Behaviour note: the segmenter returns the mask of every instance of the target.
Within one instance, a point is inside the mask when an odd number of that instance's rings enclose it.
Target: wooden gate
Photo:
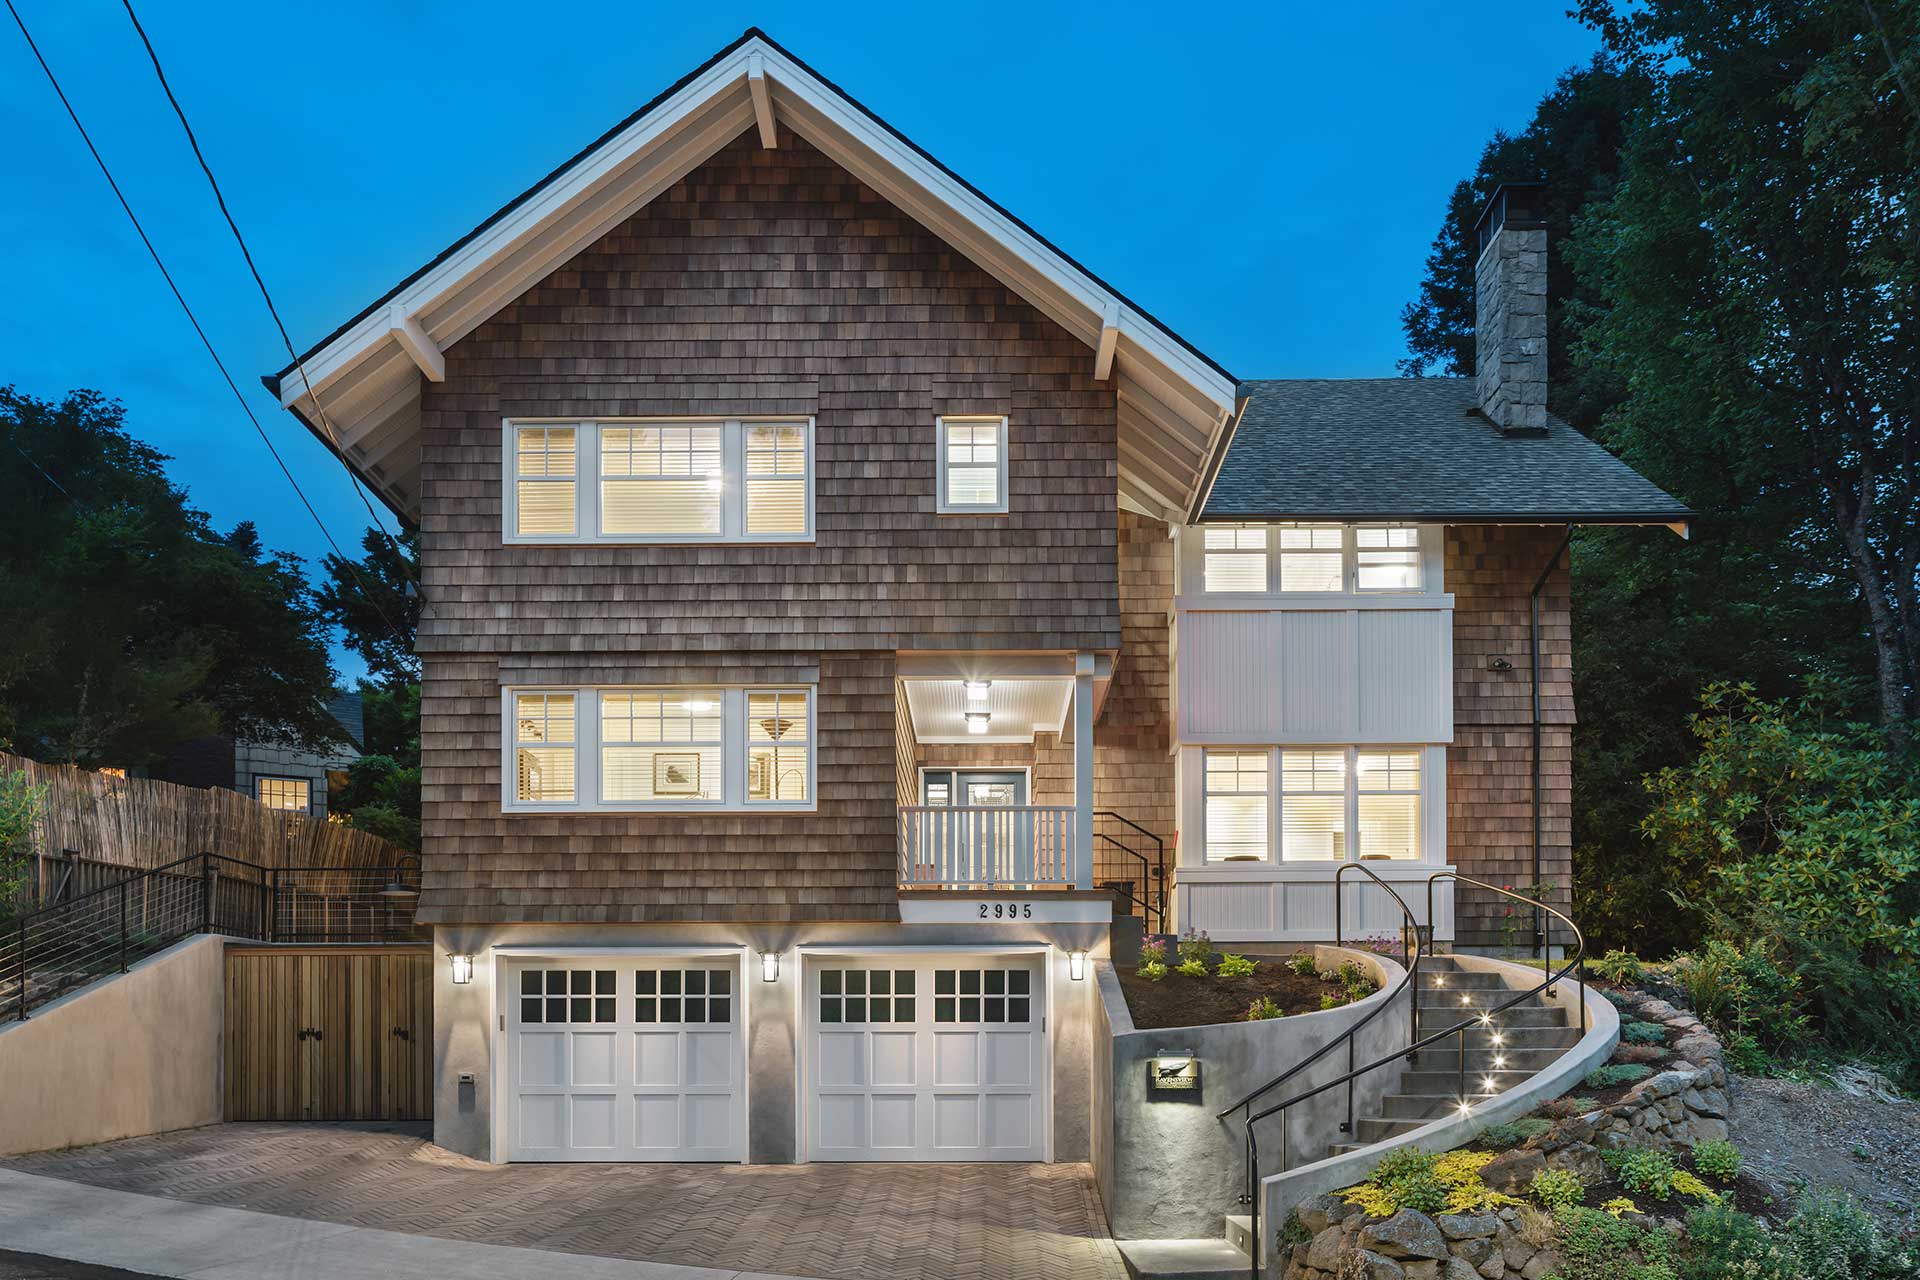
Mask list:
[[[432,1116],[432,956],[428,949],[389,947],[253,947],[228,943],[226,958],[225,1115],[227,1120],[418,1120]]]

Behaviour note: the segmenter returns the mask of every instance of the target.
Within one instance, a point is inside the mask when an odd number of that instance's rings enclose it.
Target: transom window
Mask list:
[[[510,725],[511,759],[502,801],[505,810],[554,808],[597,809],[810,808],[814,793],[814,693],[810,687],[650,686],[502,691]]]
[[[1344,588],[1344,528],[1338,525],[1287,525],[1278,528],[1279,590],[1283,592],[1339,592]]]
[[[821,969],[820,976],[819,1019],[821,1023],[860,1024],[913,1023],[917,1010],[916,974],[913,970],[863,969]]]
[[[1264,751],[1248,752],[1209,750],[1204,753],[1205,854],[1208,861],[1240,861],[1266,859],[1268,853],[1269,789],[1268,754]]]
[[[270,808],[306,813],[310,804],[311,785],[308,779],[284,777],[256,777],[255,781],[257,801]]]
[[[1208,526],[1204,531],[1204,587],[1207,592],[1266,592],[1268,579],[1267,529],[1260,526]]]
[[[1356,547],[1356,588],[1361,591],[1413,591],[1421,589],[1421,558],[1419,532],[1414,527],[1360,527],[1355,529]]]
[[[580,542],[797,541],[811,538],[813,530],[812,421],[695,420],[675,422],[591,421],[563,424],[509,423],[504,436],[506,541],[513,542],[575,541]]]
[[[1415,593],[1427,591],[1421,528],[1415,526],[1296,523],[1268,525],[1207,525],[1200,527],[1201,549],[1197,566],[1201,590],[1207,593]]]
[[[1394,860],[1417,860],[1423,857],[1422,832],[1426,747],[1291,746],[1274,749],[1209,749],[1204,752],[1205,855],[1208,862],[1270,858],[1267,815],[1271,804],[1278,807],[1278,857],[1282,863]],[[1269,788],[1271,762],[1277,762],[1277,789]]]
[[[1027,1023],[1031,1021],[1031,973],[1024,968],[936,969],[934,975],[934,1022],[939,1023]]]
[[[938,511],[948,514],[986,514],[1007,512],[1007,418],[936,418],[938,458]]]
[[[605,970],[551,968],[523,970],[521,974],[520,1003],[520,1021],[524,1024],[600,1024],[616,1022],[615,971]]]
[[[649,969],[637,970],[635,976],[635,1021],[644,1024],[725,1024],[731,1021],[732,996],[730,971],[722,969]]]

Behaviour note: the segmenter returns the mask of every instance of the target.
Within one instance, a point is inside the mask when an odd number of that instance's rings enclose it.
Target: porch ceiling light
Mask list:
[[[764,951],[760,953],[763,981],[768,983],[777,982],[779,976],[780,960],[779,953],[774,951]]]
[[[457,985],[471,984],[473,973],[473,956],[469,954],[451,954],[452,982]]]
[[[963,682],[966,699],[969,703],[985,703],[988,698],[992,682],[987,680],[974,681],[970,680]]]
[[[1087,952],[1083,950],[1075,950],[1068,953],[1070,979],[1076,981],[1085,980]]]
[[[964,714],[968,733],[972,735],[985,735],[988,731],[990,720],[990,713],[983,711],[969,711]]]

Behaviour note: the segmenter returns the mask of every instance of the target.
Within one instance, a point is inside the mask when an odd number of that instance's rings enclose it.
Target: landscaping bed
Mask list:
[[[1143,948],[1143,961],[1137,968],[1115,970],[1136,1030],[1151,1030],[1270,1019],[1335,1008],[1374,993],[1378,985],[1353,961],[1321,972],[1311,951],[1288,957],[1249,958],[1216,952],[1203,935],[1190,934],[1176,942],[1152,940]]]

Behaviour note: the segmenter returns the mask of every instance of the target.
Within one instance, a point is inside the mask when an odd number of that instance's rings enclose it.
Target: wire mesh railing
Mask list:
[[[34,1008],[106,976],[127,971],[131,964],[194,933],[215,933],[252,940],[305,943],[414,941],[418,936],[412,914],[417,893],[399,868],[264,867],[206,852],[136,874],[50,906],[0,922],[0,1022],[26,1018]]]

